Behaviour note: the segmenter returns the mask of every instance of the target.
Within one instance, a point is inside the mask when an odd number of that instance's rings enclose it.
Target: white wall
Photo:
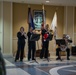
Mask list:
[[[64,9],[65,13],[64,14],[64,33],[70,35],[71,39],[72,37],[73,43],[74,45],[74,11],[75,13],[74,9],[75,11],[74,7],[70,6],[66,6]]]
[[[0,5],[0,45],[2,50],[1,50],[3,54],[8,55],[12,55],[12,3],[10,2],[2,2],[1,0]]]
[[[0,47],[1,45],[1,10],[0,12]],[[0,3],[0,11],[1,9],[1,1]]]
[[[3,42],[2,35],[2,29],[3,31],[2,26],[2,19],[3,21],[2,14],[2,2],[0,2],[0,45],[2,53],[3,51],[3,47],[2,43],[3,45],[2,40]]]
[[[8,2],[3,2],[3,40],[4,40],[3,42],[4,44],[3,43],[4,47],[3,53],[5,54],[9,54],[8,55],[12,54],[12,10],[11,12],[12,8],[12,3]]]

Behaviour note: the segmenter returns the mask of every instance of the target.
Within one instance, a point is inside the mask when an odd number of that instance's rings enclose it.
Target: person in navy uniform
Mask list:
[[[56,47],[56,56],[57,56],[56,60],[61,60],[60,51],[66,51],[67,53],[67,60],[70,60],[69,55],[70,57],[70,48],[68,46],[68,42],[69,44],[68,39],[66,35],[63,35],[63,39],[65,40],[65,45],[61,45],[59,44],[57,49]]]
[[[17,34],[18,41],[17,45],[18,43],[17,51],[15,59],[15,63],[18,59],[19,60],[20,57],[20,61],[23,61],[24,53],[25,41],[26,37],[26,33],[24,31],[24,27],[21,27],[19,32]]]
[[[43,57],[47,59],[48,57],[48,51],[49,41],[47,40],[49,33],[49,29],[48,31],[49,25],[47,24],[44,29],[43,25],[42,28],[41,32],[42,36],[42,49],[40,55],[41,60]]]
[[[27,32],[28,40],[28,61],[30,61],[30,59],[35,60],[35,56],[36,46],[36,42],[35,41],[31,41],[31,38],[32,34],[36,33],[34,31],[33,33],[33,28],[31,26],[30,29],[28,33]]]

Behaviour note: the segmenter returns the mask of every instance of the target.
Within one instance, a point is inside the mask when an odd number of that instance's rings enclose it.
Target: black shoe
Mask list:
[[[67,60],[70,60],[70,58],[67,58]]]
[[[60,58],[56,58],[56,60],[58,60],[62,61],[62,59]]]
[[[20,60],[20,62],[23,62],[23,60]]]
[[[56,60],[60,60],[62,59],[58,57],[57,59],[56,57]]]
[[[19,60],[17,59],[13,60],[16,62]]]
[[[27,60],[30,61],[30,59]]]
[[[16,58],[14,61],[17,62]]]
[[[14,62],[15,61],[16,63],[19,59],[20,58],[15,58]]]
[[[40,59],[43,59],[43,57],[40,57]]]
[[[31,60],[36,60],[34,58]]]
[[[28,60],[29,62],[31,58],[28,58]]]

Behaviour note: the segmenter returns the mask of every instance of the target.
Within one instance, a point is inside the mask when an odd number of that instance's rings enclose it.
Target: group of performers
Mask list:
[[[36,41],[31,41],[31,38],[33,34],[36,34],[35,29],[34,31],[32,27],[31,26],[28,33],[27,34],[24,32],[24,28],[22,27],[21,27],[19,32],[17,33],[18,41],[17,54],[16,52],[15,62],[20,59],[20,61],[23,61],[24,54],[24,50],[25,44],[25,42],[26,44],[25,39],[27,39],[28,36],[28,61],[33,60],[35,60],[36,44]],[[49,27],[48,23],[45,27],[42,25],[41,28],[42,42],[42,47],[40,55],[40,59],[43,59],[43,57],[46,59],[48,59],[48,50],[49,42],[48,38],[50,34]],[[70,50],[67,45],[68,45],[68,41],[66,37],[67,36],[63,36],[63,40],[64,39],[66,43],[65,46],[66,47],[65,50],[67,53],[67,60],[71,60],[69,58],[70,54]],[[64,47],[63,45],[59,44],[58,43],[58,48],[56,50],[56,54],[58,57],[57,56],[56,60],[60,60],[61,59],[60,52],[61,50],[62,52],[62,47]]]

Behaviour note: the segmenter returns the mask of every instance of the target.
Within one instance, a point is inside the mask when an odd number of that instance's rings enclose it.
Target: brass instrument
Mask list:
[[[63,51],[65,51],[67,48],[67,46],[65,45],[60,45],[60,49]]]
[[[72,40],[71,40],[69,35],[65,35],[65,37],[63,37],[65,41],[65,45],[60,45],[60,49],[63,51],[65,51],[68,47],[69,43],[72,43]]]

